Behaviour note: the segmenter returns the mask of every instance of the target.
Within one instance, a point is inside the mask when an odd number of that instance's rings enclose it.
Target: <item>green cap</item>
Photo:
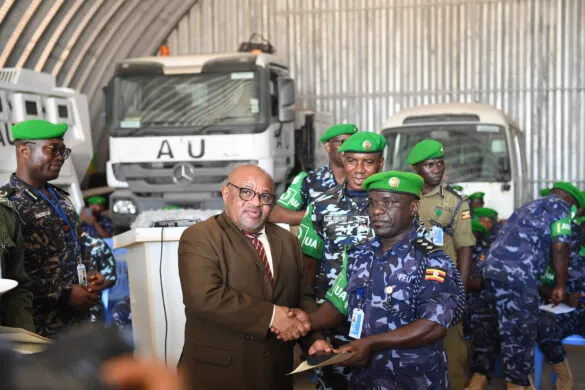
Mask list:
[[[14,140],[35,140],[57,138],[62,138],[68,128],[67,123],[54,124],[47,121],[34,119],[36,120],[29,120],[12,125],[12,134]]]
[[[107,201],[105,197],[99,196],[93,196],[86,199],[87,204],[91,205],[95,204],[100,205],[106,205]]]
[[[499,213],[495,210],[490,208],[484,207],[480,207],[482,208],[477,208],[473,209],[473,213],[474,217],[481,218],[479,217],[497,218],[498,214]]]
[[[337,124],[332,126],[321,136],[320,141],[324,143],[337,136],[346,134],[351,135],[356,134],[359,130],[355,124]]]
[[[550,188],[544,188],[540,190],[539,193],[542,196],[548,196],[550,193]]]
[[[479,232],[483,234],[488,234],[489,232],[477,219],[473,218],[471,221],[472,231],[475,232]]]
[[[439,142],[431,139],[427,139],[420,142],[415,145],[408,156],[407,163],[412,165],[417,164],[428,159],[439,158],[444,156],[443,145]]]
[[[364,131],[356,133],[349,138],[342,144],[338,150],[339,153],[345,152],[364,153],[369,153],[382,152],[386,145],[386,141],[384,137],[376,133]]]
[[[456,191],[463,192],[463,187],[459,185],[451,185],[451,188],[455,189]]]
[[[568,193],[576,199],[578,207],[581,208],[585,207],[585,194],[571,183],[569,182],[562,182],[560,181],[553,184],[553,189],[560,189]]]
[[[388,191],[415,195],[420,200],[420,194],[424,184],[424,181],[422,177],[414,173],[395,171],[388,171],[375,174],[366,179],[363,184],[363,188],[368,191],[372,191],[376,190],[381,191]]]
[[[483,192],[477,192],[470,194],[468,197],[469,200],[473,200],[478,199],[483,200],[485,195],[485,193]]]

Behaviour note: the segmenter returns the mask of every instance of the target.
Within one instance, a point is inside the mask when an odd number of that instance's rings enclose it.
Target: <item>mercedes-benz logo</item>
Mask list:
[[[192,164],[186,163],[182,163],[174,166],[172,171],[173,175],[173,181],[177,184],[182,185],[186,185],[192,183],[195,178],[196,172],[195,168]]]

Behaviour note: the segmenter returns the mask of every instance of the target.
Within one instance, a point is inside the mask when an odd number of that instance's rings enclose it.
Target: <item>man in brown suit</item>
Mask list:
[[[287,341],[307,335],[310,328],[306,314],[300,310],[295,317],[287,315],[289,308],[298,308],[310,312],[317,308],[311,290],[305,279],[301,249],[295,236],[274,224],[266,222],[275,198],[273,179],[256,165],[243,165],[234,169],[222,189],[222,194],[226,208],[225,212],[188,228],[181,237],[179,247],[179,273],[186,310],[185,342],[179,365],[180,372],[190,380],[190,389],[292,389],[292,377],[284,375],[293,369],[293,343],[280,341],[268,330],[272,327],[279,331]],[[303,339],[309,347],[313,339],[309,335]]]

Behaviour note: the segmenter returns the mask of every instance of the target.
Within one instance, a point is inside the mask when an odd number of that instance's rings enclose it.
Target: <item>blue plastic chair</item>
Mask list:
[[[544,355],[537,344],[535,350],[535,386],[537,390],[541,390],[542,380],[542,374],[544,362]],[[563,339],[563,345],[568,345],[585,346],[585,338],[579,335],[572,335]],[[556,375],[553,371],[551,378],[551,383],[555,384],[556,380]]]

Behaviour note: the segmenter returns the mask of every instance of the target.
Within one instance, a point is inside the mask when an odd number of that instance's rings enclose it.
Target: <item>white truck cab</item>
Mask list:
[[[31,119],[43,119],[54,123],[67,122],[70,127],[64,137],[64,142],[72,151],[70,158],[63,164],[59,177],[51,183],[67,191],[76,207],[79,213],[83,207],[84,203],[79,184],[86,172],[92,157],[92,146],[88,106],[86,96],[68,88],[57,87],[55,77],[49,74],[33,71],[28,69],[4,68],[0,71],[0,186],[9,180],[11,174],[16,171],[16,152],[10,126],[16,123]]]
[[[446,167],[444,181],[450,184],[463,186],[463,193],[485,192],[485,205],[498,211],[499,218],[507,219],[515,209],[531,199],[528,182],[524,134],[518,125],[508,116],[494,107],[486,104],[472,103],[453,103],[426,105],[403,110],[395,114],[385,123],[380,132],[388,141],[385,170],[412,170],[406,163],[407,157],[413,146],[424,139],[435,139],[444,145]]]
[[[128,227],[140,212],[170,205],[203,209],[224,208],[220,189],[228,174],[235,166],[244,163],[258,164],[273,176],[279,194],[283,192],[298,157],[305,153],[313,159],[305,168],[312,168],[319,159],[312,153],[318,143],[318,135],[331,124],[331,117],[308,111],[297,111],[295,107],[295,83],[290,77],[287,64],[278,56],[258,50],[241,52],[179,56],[145,57],[125,60],[117,64],[114,79],[108,89],[108,111],[106,116],[110,133],[110,160],[107,165],[108,186],[116,188],[110,199],[111,216],[115,227]],[[295,143],[299,154],[295,156]]]

